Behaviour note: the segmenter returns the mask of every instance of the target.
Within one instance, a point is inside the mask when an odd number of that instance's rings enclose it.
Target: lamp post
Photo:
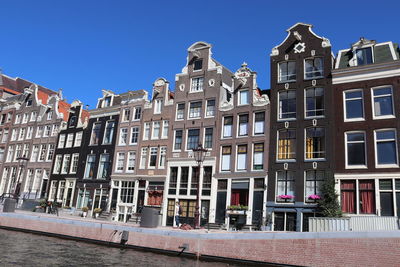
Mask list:
[[[204,161],[206,155],[207,149],[203,148],[202,144],[200,142],[197,147],[197,148],[192,149],[194,156],[198,166],[197,175],[198,180],[197,183],[196,205],[195,210],[195,219],[194,228],[199,230],[200,226],[200,177],[200,169]]]

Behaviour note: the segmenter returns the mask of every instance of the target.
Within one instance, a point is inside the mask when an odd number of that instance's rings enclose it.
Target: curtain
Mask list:
[[[341,198],[342,212],[347,213],[355,213],[355,181],[342,181],[341,184]]]
[[[239,205],[240,203],[240,191],[236,190],[232,190],[231,195],[231,205]]]
[[[148,198],[147,203],[148,201],[147,205],[154,206],[161,206],[162,203],[163,191],[159,190],[153,190],[155,191],[150,191],[148,194]]]
[[[375,197],[373,181],[361,181],[359,182],[360,196],[360,213],[364,213],[373,214],[375,213],[375,201],[374,197]]]

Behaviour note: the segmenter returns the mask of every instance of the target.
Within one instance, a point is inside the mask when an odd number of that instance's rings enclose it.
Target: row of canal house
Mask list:
[[[197,188],[199,183],[201,223],[227,224],[229,220],[226,211],[229,205],[247,206],[246,225],[253,225],[263,221],[275,231],[308,231],[308,217],[318,216],[317,198],[321,195],[321,186],[326,179],[334,179],[343,212],[348,215],[395,216],[400,215],[400,182],[398,136],[400,104],[398,93],[400,81],[400,55],[398,45],[391,42],[380,43],[362,38],[348,49],[340,50],[335,59],[328,39],[316,35],[308,24],[299,23],[288,29],[288,36],[271,52],[271,90],[264,91],[257,87],[257,74],[249,69],[245,63],[234,73],[212,58],[211,45],[203,42],[194,43],[188,50],[187,61],[181,72],[175,76],[175,90],[171,92],[169,82],[161,77],[154,82],[150,98],[146,90],[129,91],[120,95],[105,89],[94,110],[86,111],[78,100],[67,105],[60,94],[17,78],[13,79],[3,75],[0,86],[3,95],[0,126],[0,142],[1,170],[0,193],[13,192],[17,189],[26,198],[46,198],[63,206],[99,208],[116,221],[128,221],[145,206],[158,207],[162,211],[162,225],[173,225],[174,205],[179,199],[183,211],[180,221],[194,223]],[[203,165],[199,170],[192,151],[200,143],[208,150]],[[17,160],[21,156],[30,160]]]

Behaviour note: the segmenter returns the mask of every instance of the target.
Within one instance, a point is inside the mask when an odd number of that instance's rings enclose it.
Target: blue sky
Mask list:
[[[167,1],[91,0],[45,1],[0,0],[0,66],[5,74],[14,77],[21,77],[55,90],[61,87],[68,102],[78,99],[93,108],[103,88],[120,93],[130,90],[142,89],[151,90],[153,82],[159,77],[165,77],[174,89],[174,75],[180,72],[186,61],[187,48],[196,41],[205,41],[213,44],[213,57],[231,70],[236,71],[245,60],[251,69],[258,72],[258,85],[264,89],[269,88],[269,55],[271,48],[280,43],[286,36],[286,29],[299,21],[312,24],[315,33],[330,39],[335,54],[340,49],[346,48],[361,37],[376,40],[380,42],[389,41],[399,42],[399,26],[398,22],[400,1],[357,1],[294,1],[240,0]]]

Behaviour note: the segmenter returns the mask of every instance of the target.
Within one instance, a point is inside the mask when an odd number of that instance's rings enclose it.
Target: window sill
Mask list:
[[[194,91],[190,90],[189,93],[190,94],[197,93],[201,93],[204,91],[202,90]]]
[[[265,136],[265,135],[264,131],[263,133],[254,133],[253,136],[256,137],[261,136]]]
[[[364,165],[360,165],[356,166],[358,165],[353,166],[349,166],[347,165],[346,164],[345,169],[367,169],[368,167]]]
[[[234,138],[231,136],[227,137],[221,137],[221,140],[228,140]]]
[[[277,122],[295,121],[296,121],[296,118],[292,118],[280,119],[278,117]]]
[[[203,117],[205,118],[214,118],[216,116],[214,115],[210,115],[208,116]]]
[[[238,107],[242,106],[246,106],[250,105],[250,103],[247,103],[243,104],[239,104],[237,105]]]
[[[316,158],[314,159],[305,159],[304,162],[323,162],[327,160],[324,158]]]
[[[322,115],[318,116],[310,116],[306,117],[305,115],[304,120],[321,119],[325,118],[325,115]]]
[[[384,164],[386,165],[380,164],[382,165],[375,165],[376,168],[383,168],[381,169],[388,168],[399,168],[399,165],[397,164]]]
[[[304,77],[304,80],[307,81],[313,80],[322,79],[325,77],[323,76],[319,76],[315,77],[310,77],[308,78]]]
[[[292,83],[296,82],[296,80],[287,80],[285,81],[278,81],[277,83],[279,84]]]
[[[235,138],[245,138],[249,137],[249,135],[239,135]]]
[[[287,160],[283,159],[279,159],[281,160],[277,159],[276,162],[277,163],[291,163],[296,162],[296,159],[285,159]]]
[[[365,118],[358,118],[354,119],[344,119],[344,122],[360,122],[365,121]]]
[[[131,145],[137,145],[139,143],[130,143],[129,145],[133,146]]]
[[[394,119],[397,117],[394,115],[386,115],[382,116],[373,116],[373,120],[377,120],[390,119]]]
[[[193,117],[188,117],[187,121],[188,120],[197,120],[201,119],[201,115],[200,117],[195,117],[191,118]]]

